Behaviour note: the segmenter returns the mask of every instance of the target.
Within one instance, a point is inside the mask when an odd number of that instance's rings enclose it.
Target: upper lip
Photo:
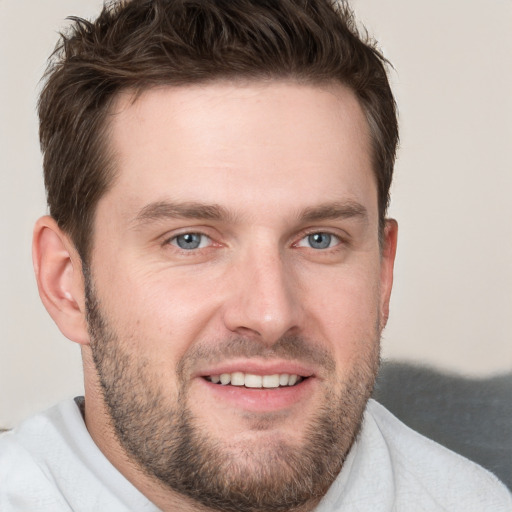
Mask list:
[[[315,375],[315,371],[309,366],[297,361],[283,360],[240,359],[234,360],[226,361],[202,368],[195,372],[194,377],[205,377],[215,375],[220,375],[224,373],[230,373],[239,372],[260,375],[291,374],[306,377],[310,377]]]

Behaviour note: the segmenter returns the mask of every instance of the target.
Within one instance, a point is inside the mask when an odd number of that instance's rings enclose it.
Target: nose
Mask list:
[[[244,336],[251,336],[256,338],[262,343],[271,346],[283,336],[295,333],[300,327],[302,311],[298,281],[293,274],[292,268],[285,262],[276,248],[269,248],[265,250],[260,249],[244,257],[231,268],[230,291],[230,296],[224,305],[223,317],[226,328],[232,332]]]

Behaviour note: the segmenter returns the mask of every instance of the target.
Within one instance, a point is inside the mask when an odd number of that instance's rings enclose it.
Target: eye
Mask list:
[[[176,246],[181,249],[186,250],[191,250],[203,248],[208,246],[211,242],[210,238],[204,234],[198,233],[183,233],[172,238],[169,242],[172,245]]]
[[[336,236],[329,233],[321,232],[317,232],[308,235],[299,241],[297,244],[298,247],[308,247],[319,250],[326,249],[336,246],[340,243],[340,239]]]

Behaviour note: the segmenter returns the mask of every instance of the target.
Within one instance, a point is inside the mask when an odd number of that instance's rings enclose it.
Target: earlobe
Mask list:
[[[52,217],[46,216],[39,219],[35,225],[33,239],[33,263],[40,297],[46,309],[61,331],[68,339],[84,345],[89,343],[85,313],[85,299],[81,261],[79,256],[68,236],[62,231]]]
[[[389,315],[389,306],[393,280],[394,265],[397,247],[398,225],[395,219],[387,219],[383,234],[381,262],[381,301],[380,324],[381,329],[385,328]]]

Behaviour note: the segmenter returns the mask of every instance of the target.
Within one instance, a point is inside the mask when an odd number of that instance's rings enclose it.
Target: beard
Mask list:
[[[314,506],[325,494],[341,470],[344,461],[359,432],[366,404],[372,392],[379,364],[379,326],[375,330],[375,339],[362,341],[363,348],[349,374],[342,379],[337,376],[335,361],[328,351],[299,336],[281,338],[271,347],[262,346],[252,339],[232,338],[213,343],[193,345],[182,357],[176,368],[177,394],[171,397],[162,379],[157,378],[149,360],[142,354],[132,354],[126,347],[129,343],[121,339],[102,311],[94,292],[90,275],[85,272],[87,318],[92,354],[105,402],[116,437],[126,452],[141,470],[169,490],[176,492],[209,510],[229,512],[247,512],[296,511],[307,505]],[[190,368],[199,362],[221,360],[233,356],[312,361],[325,370],[328,377],[324,397],[314,416],[303,419],[301,443],[293,443],[283,437],[270,434],[254,442],[226,442],[211,435],[207,423],[193,414],[188,397]],[[256,414],[253,431],[271,431],[276,417],[270,414]]]

